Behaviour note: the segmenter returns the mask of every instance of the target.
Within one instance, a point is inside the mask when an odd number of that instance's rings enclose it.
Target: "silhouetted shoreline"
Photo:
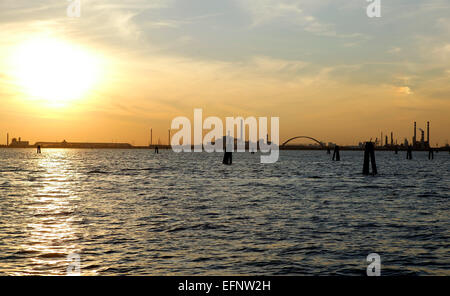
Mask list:
[[[39,146],[43,149],[154,149],[157,147],[164,150],[171,149],[173,147],[166,145],[138,146],[136,146],[126,143],[71,143],[56,145],[57,144],[47,145],[41,141],[33,145],[23,146],[12,146],[0,145],[0,148],[9,149],[35,149]],[[285,146],[280,146],[278,150],[320,150],[327,151],[327,147],[302,146],[292,145]],[[375,147],[375,151],[407,151],[407,147],[400,146],[398,147]],[[365,147],[349,146],[340,146],[340,150],[347,151],[363,151]],[[449,151],[450,147],[444,146],[443,147],[431,148],[435,151]],[[412,151],[428,151],[431,149],[424,149],[416,148]],[[192,146],[192,151],[194,150],[194,146]]]

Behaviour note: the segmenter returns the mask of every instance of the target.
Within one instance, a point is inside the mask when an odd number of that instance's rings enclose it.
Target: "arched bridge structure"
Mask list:
[[[298,136],[291,138],[284,142],[280,147],[283,147],[284,146],[291,141],[296,139],[303,138],[309,139],[314,141],[318,143],[322,148],[326,148],[326,147],[323,143],[316,139],[308,136]]]

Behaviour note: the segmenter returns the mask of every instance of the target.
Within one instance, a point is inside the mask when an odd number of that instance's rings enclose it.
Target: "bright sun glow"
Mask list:
[[[79,99],[86,95],[93,87],[98,80],[99,76],[100,68],[98,59],[93,55],[75,45],[70,44],[56,39],[44,37],[27,40],[21,44],[14,54],[13,61],[16,81],[20,87],[29,97],[43,100],[49,104],[58,105],[64,105],[75,99]]]

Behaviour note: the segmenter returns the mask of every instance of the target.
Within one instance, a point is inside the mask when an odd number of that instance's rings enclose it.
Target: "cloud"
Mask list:
[[[450,43],[445,43],[447,44],[443,44],[434,48],[433,53],[435,56],[443,61],[449,61],[450,59]]]
[[[277,21],[285,22],[299,26],[309,32],[322,34],[328,32],[333,32],[333,25],[319,22],[314,16],[306,14],[301,7],[301,1],[271,0],[243,0],[241,3],[242,7],[252,16],[252,27],[262,26]]]
[[[403,50],[399,47],[394,47],[390,48],[387,52],[391,54],[397,54],[401,52]]]
[[[282,24],[294,28],[299,28],[304,31],[315,35],[342,38],[368,38],[357,32],[344,33],[337,30],[335,23],[324,20],[327,16],[331,19],[335,19],[327,11],[332,7],[338,10],[350,11],[355,9],[355,2],[339,1],[338,3],[327,0],[323,1],[299,0],[240,0],[240,5],[250,16],[252,20],[251,28],[270,26],[278,26]]]
[[[118,39],[131,41],[140,39],[144,32],[144,26],[136,20],[136,17],[147,10],[164,8],[171,1],[167,0],[154,0],[150,1],[138,0],[121,1],[117,0],[83,0],[81,3],[81,18],[71,18],[67,17],[67,8],[70,3],[66,1],[60,0],[33,1],[29,0],[3,0],[0,11],[0,31],[7,29],[18,31],[23,34],[27,34],[31,31],[38,31],[36,25],[40,26],[40,31],[46,30],[65,35],[67,38],[84,36],[86,39],[108,41],[112,43],[116,43]],[[158,26],[170,26],[169,22],[160,21],[160,22],[149,23]]]
[[[440,18],[436,20],[436,27],[441,30],[445,32],[450,33],[450,19],[446,18]]]
[[[289,74],[296,73],[300,70],[304,68],[304,67],[309,64],[303,61],[296,60],[292,60],[278,59],[265,56],[256,56],[251,59],[252,66],[253,66],[260,71],[272,73],[284,73]]]
[[[405,95],[412,95],[413,93],[410,87],[406,86],[402,86],[400,87],[396,87],[395,90],[398,94]]]
[[[241,6],[251,15],[252,19],[252,26],[259,26],[272,21],[278,18],[287,18],[294,19],[299,17],[303,17],[303,12],[296,3],[291,3],[289,4],[284,1],[264,0],[244,0],[240,2]]]

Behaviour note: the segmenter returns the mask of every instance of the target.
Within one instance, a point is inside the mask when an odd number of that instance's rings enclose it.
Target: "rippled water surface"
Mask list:
[[[406,160],[404,152],[376,152],[379,176],[361,176],[363,151],[341,151],[341,162],[332,162],[324,151],[281,151],[279,163],[268,165],[259,164],[259,154],[233,153],[233,166],[223,166],[221,154],[160,152],[157,156],[151,150],[45,150],[40,156],[31,149],[0,149],[0,274],[14,275],[65,274],[68,266],[67,255],[79,253],[81,260],[81,274],[88,275],[299,275],[307,274],[330,275],[366,275],[366,256],[373,251],[381,255],[383,275],[450,275],[450,155],[446,152],[437,153],[434,160],[428,161],[426,152],[414,152],[412,161]]]

